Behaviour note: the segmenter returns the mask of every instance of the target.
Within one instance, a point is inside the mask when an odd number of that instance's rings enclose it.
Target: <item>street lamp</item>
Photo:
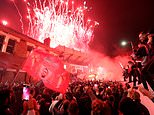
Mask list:
[[[5,26],[9,24],[8,23],[6,20],[2,20],[2,24]]]
[[[121,45],[124,46],[128,45],[127,44],[127,41],[121,41]]]

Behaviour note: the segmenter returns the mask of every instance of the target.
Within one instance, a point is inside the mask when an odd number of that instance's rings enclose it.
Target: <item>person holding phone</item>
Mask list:
[[[26,97],[29,97],[27,98],[26,99],[23,103],[23,110],[22,115],[38,115],[39,114],[38,109],[39,111],[38,104],[35,98],[33,97],[35,93],[34,89],[32,89],[28,88],[30,89],[29,94],[30,95]]]

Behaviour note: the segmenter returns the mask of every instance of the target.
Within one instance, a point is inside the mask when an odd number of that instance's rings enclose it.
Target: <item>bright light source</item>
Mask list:
[[[64,69],[67,69],[67,67],[68,66],[64,65]]]
[[[124,46],[128,43],[126,41],[122,41],[121,44],[123,46]]]
[[[2,20],[2,24],[6,26],[8,23],[6,20]]]

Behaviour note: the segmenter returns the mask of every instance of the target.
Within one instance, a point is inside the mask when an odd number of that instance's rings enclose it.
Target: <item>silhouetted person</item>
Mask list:
[[[147,85],[147,82],[149,84],[153,91],[154,91],[154,30],[152,30],[152,31],[148,33],[147,38],[148,36],[148,42],[147,42],[149,49],[149,53],[148,57],[149,55],[149,60],[147,64],[146,64],[142,70],[141,74],[142,72],[142,82],[144,86],[144,88],[148,90],[149,89]]]

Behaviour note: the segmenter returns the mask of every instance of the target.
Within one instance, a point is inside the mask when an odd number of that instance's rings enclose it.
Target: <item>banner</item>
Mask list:
[[[38,49],[34,49],[36,50],[33,50],[27,59],[23,67],[24,72],[25,71],[35,79],[40,80],[42,80],[45,86],[48,88],[58,92],[65,93],[66,90],[68,86],[70,80],[69,77],[69,73],[64,70],[64,66],[60,59],[59,58],[48,53],[44,51]]]

